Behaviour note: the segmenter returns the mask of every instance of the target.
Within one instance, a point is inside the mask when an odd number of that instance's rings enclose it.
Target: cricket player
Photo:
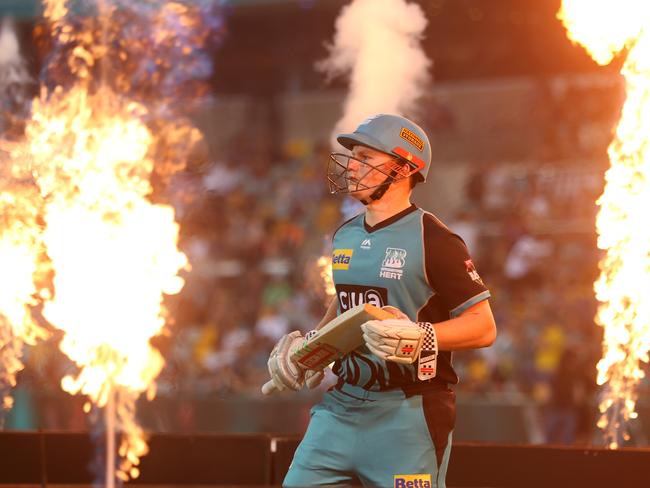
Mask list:
[[[400,115],[378,114],[362,122],[353,133],[338,135],[337,140],[350,153],[332,153],[328,174],[331,193],[347,193],[364,204],[366,211],[344,223],[334,234],[332,264],[336,295],[317,328],[362,302],[393,309],[396,318],[368,321],[362,325],[364,343],[332,366],[339,381],[312,410],[310,423],[282,485],[287,486],[348,485],[444,487],[455,419],[455,394],[450,387],[459,381],[452,365],[452,351],[490,346],[496,338],[496,328],[488,300],[490,294],[474,266],[464,242],[433,215],[410,203],[413,186],[426,180],[431,162],[431,147],[427,135],[418,125]],[[273,389],[298,391],[305,384],[313,389],[323,378],[322,371],[304,370],[290,359],[290,352],[306,339],[296,330],[281,339],[272,352],[268,363]]]

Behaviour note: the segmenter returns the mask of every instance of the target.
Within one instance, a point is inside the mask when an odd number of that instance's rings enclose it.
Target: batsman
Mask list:
[[[341,134],[336,139],[348,152],[331,153],[328,168],[328,180],[331,193],[348,194],[365,205],[365,211],[342,224],[333,236],[332,270],[336,294],[316,330],[348,310],[365,302],[391,310],[392,318],[363,322],[360,346],[336,360],[332,369],[339,380],[311,410],[311,420],[282,485],[289,487],[337,485],[444,487],[455,421],[455,395],[452,387],[459,379],[452,365],[452,351],[491,346],[496,337],[496,327],[488,300],[490,295],[473,263],[463,240],[432,214],[411,203],[412,188],[426,181],[431,164],[431,145],[425,132],[411,120],[397,115],[377,114],[362,122],[353,133]],[[291,358],[291,353],[310,339],[296,330],[281,339],[271,353],[268,363],[271,377],[263,392],[314,388],[322,381],[323,371],[306,369]]]

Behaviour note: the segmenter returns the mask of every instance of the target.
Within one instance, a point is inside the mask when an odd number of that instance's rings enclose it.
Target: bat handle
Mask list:
[[[277,391],[277,389],[273,380],[269,380],[262,386],[261,390],[264,395],[269,395],[276,391]]]

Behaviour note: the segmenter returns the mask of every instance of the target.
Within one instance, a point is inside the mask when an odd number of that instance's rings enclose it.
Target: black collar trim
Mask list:
[[[418,208],[415,204],[411,204],[411,206],[388,218],[384,220],[373,226],[368,225],[364,215],[364,220],[363,222],[366,232],[371,233],[378,230],[386,227],[390,225],[416,210]]]

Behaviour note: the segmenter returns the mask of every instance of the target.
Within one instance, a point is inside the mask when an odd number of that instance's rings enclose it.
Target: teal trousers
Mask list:
[[[376,487],[391,487],[444,488],[446,472],[450,454],[452,433],[455,417],[455,393],[447,388],[409,396],[401,390],[373,392],[345,383],[327,392],[321,403],[312,408],[310,422],[306,433],[295,454],[291,465],[283,483],[284,487],[330,486],[362,485]]]

